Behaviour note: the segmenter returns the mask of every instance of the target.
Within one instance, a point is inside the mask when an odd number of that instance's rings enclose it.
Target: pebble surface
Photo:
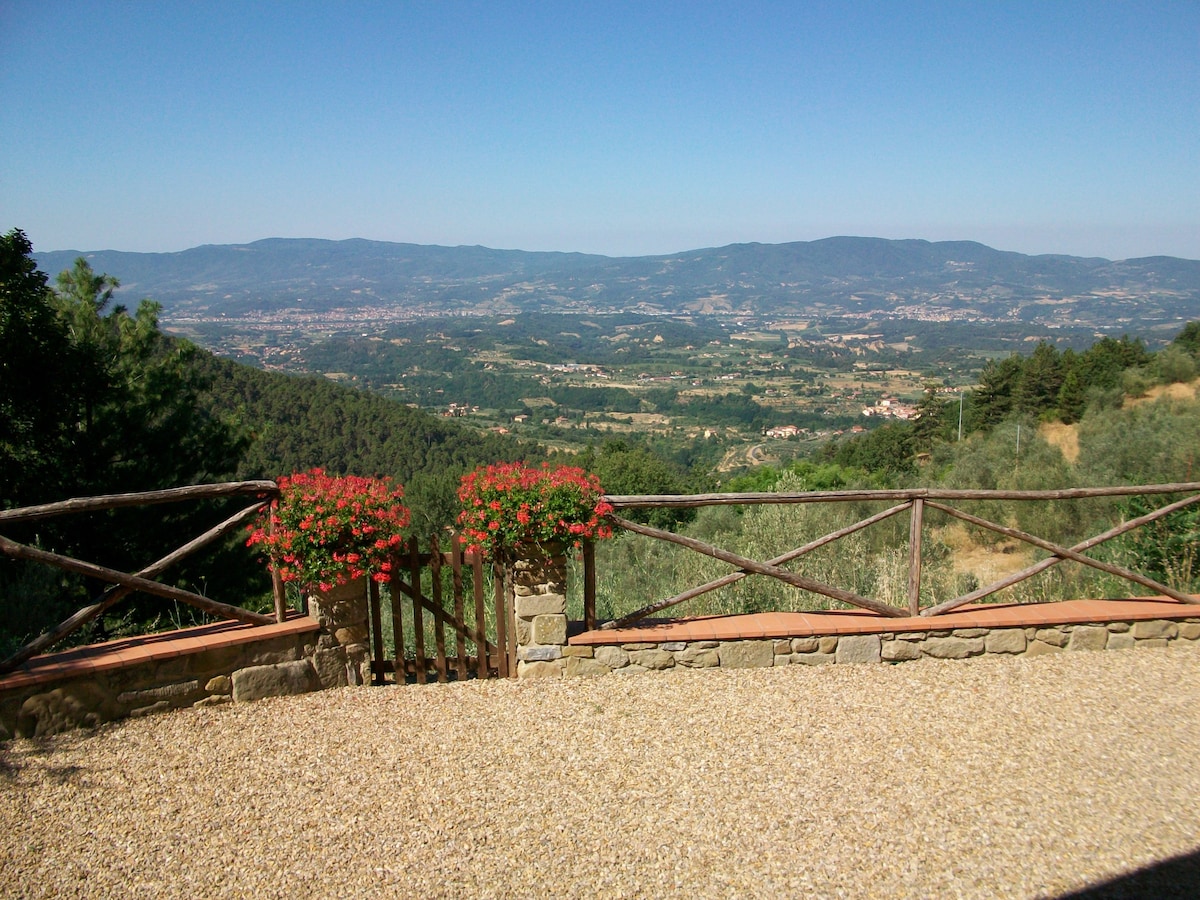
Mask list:
[[[28,897],[521,897],[1053,897],[1200,848],[1200,643],[1170,648],[877,665],[686,671],[552,681],[470,681],[463,684],[342,689],[301,696],[175,712],[48,738],[0,743],[0,895]]]

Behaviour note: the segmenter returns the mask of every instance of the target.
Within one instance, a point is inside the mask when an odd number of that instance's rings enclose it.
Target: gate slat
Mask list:
[[[392,580],[389,586],[389,591],[392,613],[392,625],[394,645],[394,655],[393,659],[396,684],[402,684],[406,681],[405,648],[401,592],[398,585],[402,568],[402,561],[400,555],[397,551],[392,558]]]
[[[477,670],[478,677],[483,678],[488,677],[490,667],[486,629],[486,619],[483,584],[483,574],[482,558],[480,553],[470,554],[475,608],[475,633],[474,638],[476,646]]]
[[[374,638],[372,673],[372,683],[378,685],[384,684],[384,679],[382,666],[384,661],[384,644],[382,632],[380,585],[372,578],[369,582],[369,601],[371,630]]]
[[[427,661],[425,653],[425,643],[423,613],[421,605],[415,598],[419,597],[421,589],[421,567],[419,549],[416,537],[412,537],[409,542],[409,568],[410,584],[413,590],[414,601],[412,607],[413,611],[415,650],[415,672],[417,683],[422,684],[427,683]]]
[[[431,547],[430,564],[432,587],[432,599],[434,607],[438,610],[444,610],[442,582],[442,555],[439,549],[438,540],[436,534],[431,537]],[[444,683],[448,681],[445,634],[445,623],[440,616],[434,615],[435,665],[438,683]]]
[[[497,636],[496,647],[497,669],[500,677],[509,677],[509,669],[507,631],[507,621],[505,609],[505,590],[503,566],[496,560],[493,564],[494,598]]]
[[[468,666],[465,627],[465,613],[464,606],[461,539],[456,535],[452,535],[450,551],[456,625],[456,669],[458,680],[462,681],[467,679]]]

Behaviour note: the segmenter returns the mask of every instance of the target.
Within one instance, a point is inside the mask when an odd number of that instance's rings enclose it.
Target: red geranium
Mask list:
[[[326,589],[366,575],[382,583],[390,579],[389,557],[410,519],[409,511],[401,502],[404,490],[387,479],[327,476],[320,468],[278,479],[281,496],[251,525],[247,546],[262,546],[285,582],[293,581]]]
[[[462,478],[458,494],[462,508],[457,520],[473,549],[494,554],[497,549],[530,542],[571,541],[577,545],[584,539],[601,539],[611,536],[611,527],[603,520],[613,509],[605,500],[598,478],[578,467],[560,466],[552,469],[547,462],[536,468],[519,463],[501,463],[478,468]]]

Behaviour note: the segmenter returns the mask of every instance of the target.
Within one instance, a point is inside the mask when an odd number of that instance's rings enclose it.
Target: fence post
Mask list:
[[[924,500],[918,497],[913,499],[910,517],[909,560],[908,583],[907,587],[909,614],[914,617],[920,614],[920,603],[919,599],[921,580],[923,515]]]
[[[585,629],[590,631],[596,629],[596,579],[595,546],[594,540],[583,541],[582,549],[583,567],[583,616]]]

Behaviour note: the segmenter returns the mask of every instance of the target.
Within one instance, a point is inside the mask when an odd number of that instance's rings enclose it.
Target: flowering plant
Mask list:
[[[501,463],[478,468],[462,477],[458,493],[462,508],[457,520],[472,549],[490,553],[521,543],[571,540],[576,546],[584,539],[611,537],[611,528],[602,518],[613,511],[611,505],[602,499],[603,493],[598,478],[577,467],[561,466],[552,469],[547,462],[536,468],[519,463]]]
[[[281,497],[262,512],[251,527],[247,546],[262,546],[283,580],[318,586],[323,591],[368,574],[378,582],[390,580],[390,552],[401,540],[401,532],[410,520],[409,510],[400,503],[404,490],[385,479],[352,476],[334,477],[317,468],[277,480]]]

